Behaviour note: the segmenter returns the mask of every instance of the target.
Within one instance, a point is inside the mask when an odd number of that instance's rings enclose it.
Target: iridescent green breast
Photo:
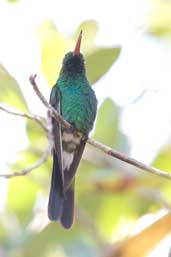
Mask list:
[[[62,116],[78,130],[86,134],[92,129],[96,114],[97,105],[97,101],[94,92],[85,78],[77,78],[72,80],[68,79],[59,79],[57,83],[57,86],[60,92],[61,106],[61,112]]]

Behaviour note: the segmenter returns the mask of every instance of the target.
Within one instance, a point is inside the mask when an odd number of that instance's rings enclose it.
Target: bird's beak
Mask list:
[[[80,50],[82,35],[82,31],[81,31],[77,40],[76,45],[74,50],[73,55],[79,55],[80,54]]]

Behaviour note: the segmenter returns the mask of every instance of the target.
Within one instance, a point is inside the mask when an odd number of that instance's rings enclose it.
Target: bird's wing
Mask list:
[[[62,150],[61,129],[61,124],[58,122],[53,118],[52,117],[53,132],[54,140],[53,161],[53,166],[51,182],[51,186],[49,199],[48,210],[48,215],[50,220],[57,220],[61,215],[63,202],[64,182],[63,168],[62,155]],[[60,114],[60,95],[59,91],[56,86],[52,89],[52,90],[50,98],[50,103]]]
[[[54,142],[54,152],[57,154],[58,158],[59,165],[59,169],[61,176],[62,181],[63,179],[63,170],[62,153],[62,146],[61,129],[61,124],[58,122],[53,118],[52,119],[53,130]],[[50,97],[50,104],[57,110],[59,114],[61,113],[60,106],[60,93],[57,87],[55,86],[52,90]]]

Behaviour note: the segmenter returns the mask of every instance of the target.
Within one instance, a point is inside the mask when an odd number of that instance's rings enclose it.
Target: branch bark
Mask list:
[[[91,138],[89,138],[88,141],[88,143],[99,149],[105,153],[111,156],[129,164],[134,166],[140,169],[156,175],[161,176],[168,179],[171,179],[171,173],[168,173],[159,169],[152,167],[141,162],[133,158],[131,158],[124,154],[109,147]]]

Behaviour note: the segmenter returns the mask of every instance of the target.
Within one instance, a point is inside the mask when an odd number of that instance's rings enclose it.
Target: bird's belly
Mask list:
[[[64,130],[62,133],[62,140],[63,158],[63,169],[68,171],[72,163],[74,158],[74,154],[77,149],[77,148],[80,144],[82,136],[82,134],[80,133],[78,134],[69,130]]]
[[[74,154],[72,153],[68,153],[70,152],[63,151],[63,169],[65,170],[69,170],[71,165],[73,161]]]

